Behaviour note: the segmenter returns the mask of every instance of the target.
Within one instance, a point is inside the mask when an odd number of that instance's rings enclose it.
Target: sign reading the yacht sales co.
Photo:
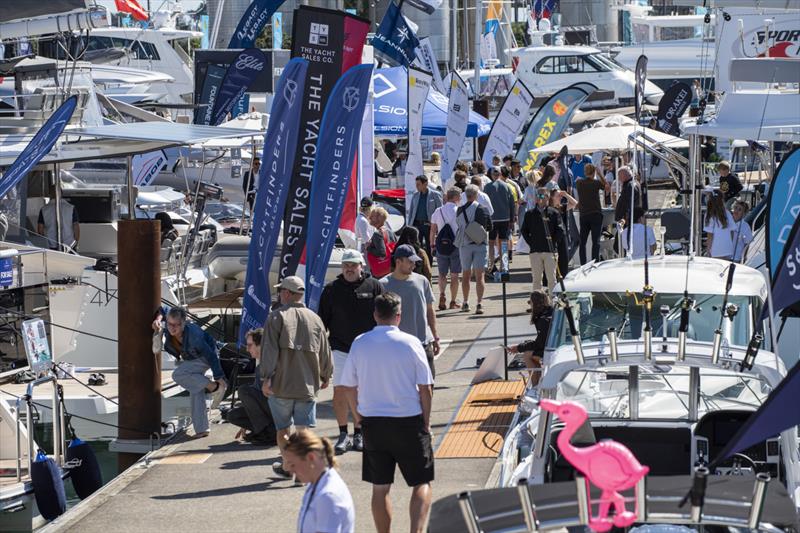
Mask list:
[[[77,96],[71,96],[52,114],[3,175],[0,179],[0,198],[4,197],[41,159],[49,153],[73,115],[77,102]]]
[[[295,274],[304,254],[308,225],[311,178],[316,158],[317,143],[323,111],[334,86],[343,73],[353,66],[361,63],[362,51],[370,25],[369,21],[339,11],[302,6],[294,11],[292,43],[292,57],[303,57],[309,61],[307,80],[302,97],[303,103],[298,141],[283,224],[283,244],[279,274],[280,278]]]

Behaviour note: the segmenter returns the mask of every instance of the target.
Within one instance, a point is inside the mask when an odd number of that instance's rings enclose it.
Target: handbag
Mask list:
[[[464,230],[464,233],[467,238],[475,244],[483,244],[487,242],[488,237],[488,233],[485,228],[474,220],[469,221],[466,214],[466,208],[462,212],[466,222],[468,223]]]
[[[391,272],[391,258],[397,243],[389,241],[388,236],[385,230],[381,230],[382,236],[384,241],[386,253],[384,257],[379,257],[369,252],[367,254],[367,261],[369,265],[372,276],[376,278],[381,278],[387,275]]]

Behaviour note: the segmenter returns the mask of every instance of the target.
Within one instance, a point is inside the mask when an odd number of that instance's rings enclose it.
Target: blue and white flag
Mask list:
[[[77,96],[71,96],[53,113],[2,176],[0,180],[0,198],[4,197],[44,156],[48,154],[65,128],[72,116],[77,103]]]
[[[766,249],[767,265],[773,284],[779,263],[784,254],[784,250],[790,233],[800,212],[800,148],[796,148],[785,156],[777,170],[770,186],[767,202],[766,237]]]
[[[227,115],[233,108],[267,64],[267,59],[263,52],[254,48],[250,48],[241,52],[229,66],[223,79],[217,96],[215,100],[211,118],[211,125],[217,126],[226,120]]]
[[[800,301],[800,223],[796,220],[785,245],[782,258],[773,274],[773,278],[771,296],[773,300],[772,311],[778,313],[786,308],[794,305]]]
[[[315,215],[309,218],[306,246],[306,305],[316,312],[325,281],[325,275],[336,238],[360,139],[360,132],[365,106],[369,97],[369,87],[372,74],[372,65],[358,65],[351,68],[339,79],[330,96],[323,115],[317,145],[317,155],[312,175],[311,184],[310,210]]]
[[[412,26],[402,14],[401,9],[392,1],[389,6],[377,32],[372,41],[372,45],[377,56],[382,60],[393,65],[411,66],[416,57],[416,49],[419,45],[419,41]]]
[[[428,14],[432,14],[442,3],[442,0],[405,0],[408,4]]]
[[[245,11],[241,18],[236,30],[231,37],[228,48],[232,49],[243,48],[251,48],[255,46],[255,42],[272,16],[284,2],[284,0],[254,0]]]
[[[220,87],[227,69],[215,64],[209,64],[203,81],[202,88],[195,113],[194,123],[200,125],[211,125],[212,115],[218,95]]]
[[[263,326],[269,313],[270,292],[269,275],[284,212],[297,145],[303,95],[308,67],[308,60],[301,58],[294,58],[287,63],[275,89],[268,130],[265,134],[258,188],[253,213],[251,239],[249,249],[239,340],[239,346],[244,344],[247,331]]]

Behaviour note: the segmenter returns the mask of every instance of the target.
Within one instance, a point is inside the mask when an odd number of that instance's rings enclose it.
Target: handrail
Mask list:
[[[24,401],[26,405],[26,415],[28,454],[28,475],[30,476],[34,459],[34,427],[32,414],[33,392],[34,388],[45,383],[52,382],[53,386],[53,420],[52,418],[54,441],[53,457],[59,467],[63,467],[65,450],[63,440],[64,414],[61,408],[59,398],[58,383],[55,375],[51,374],[36,379],[27,385],[26,394],[17,398],[15,403],[16,413],[16,447],[17,455],[16,478],[19,483],[22,478],[22,458],[20,422],[20,404]]]

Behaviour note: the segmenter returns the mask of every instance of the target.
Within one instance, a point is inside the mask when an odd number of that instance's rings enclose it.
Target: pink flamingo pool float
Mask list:
[[[601,489],[601,493],[598,516],[589,518],[589,527],[595,531],[602,532],[610,530],[612,526],[627,527],[633,524],[637,518],[637,513],[626,510],[624,497],[619,492],[635,487],[638,481],[648,473],[649,467],[641,465],[629,449],[622,444],[612,441],[603,441],[588,447],[575,447],[569,441],[588,418],[587,412],[580,404],[573,402],[562,402],[544,399],[539,402],[541,408],[552,413],[564,422],[565,426],[557,438],[557,444],[561,453],[570,464],[587,478],[588,482]],[[615,512],[613,519],[608,517],[612,504]]]

